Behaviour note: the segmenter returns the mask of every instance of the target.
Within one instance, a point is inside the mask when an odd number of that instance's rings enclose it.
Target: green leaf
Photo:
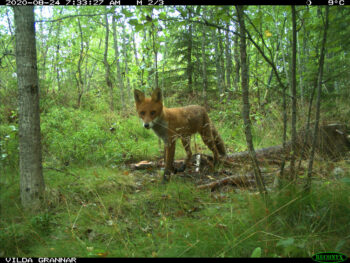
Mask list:
[[[126,9],[122,9],[121,13],[122,12],[127,18],[134,16],[132,15],[134,14]]]
[[[144,23],[144,26],[149,27],[151,27],[153,23],[154,22],[146,21],[148,22]]]
[[[128,23],[131,25],[136,26],[139,24],[137,19],[130,19]]]
[[[176,24],[179,26],[185,25],[188,23],[185,21],[181,21]]]
[[[251,256],[251,258],[260,258],[261,256],[261,247],[256,247],[252,253]]]
[[[165,12],[161,12],[160,14],[159,12],[159,18],[163,20],[166,20],[167,18],[166,13]]]
[[[121,16],[123,15],[114,15],[115,19],[118,20],[123,17]]]
[[[138,32],[142,30],[143,30],[144,26],[143,24],[137,24],[135,27],[136,32]]]

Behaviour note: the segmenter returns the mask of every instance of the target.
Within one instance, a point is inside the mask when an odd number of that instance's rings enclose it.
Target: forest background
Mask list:
[[[293,6],[191,6],[137,7],[133,6],[75,7],[35,7],[35,44],[39,93],[40,134],[42,171],[39,177],[43,186],[43,197],[38,198],[39,208],[35,207],[22,196],[26,185],[20,184],[21,167],[20,122],[21,89],[19,84],[18,43],[14,7],[0,7],[0,185],[1,189],[0,257],[112,256],[135,257],[190,256],[219,257],[310,257],[318,252],[335,251],[350,255],[350,166],[348,152],[335,159],[322,157],[311,147],[306,159],[297,155],[297,148],[291,148],[289,156],[278,160],[278,165],[261,164],[261,159],[254,158],[255,149],[277,145],[296,144],[300,131],[307,127],[311,134],[315,128],[334,123],[349,125],[350,107],[349,71],[350,41],[349,37],[350,11],[349,7]],[[142,128],[135,111],[133,92],[135,88],[150,94],[153,89],[161,87],[166,107],[173,107],[197,104],[205,106],[224,140],[229,154],[249,150],[249,157],[236,168],[220,168],[218,172],[195,175],[174,175],[167,185],[160,184],[161,169],[133,170],[131,164],[144,160],[156,162],[162,158],[162,146],[155,134]],[[213,191],[197,188],[201,182],[215,181],[223,174],[244,174],[253,173],[257,182],[265,174],[272,174],[274,184],[265,180],[263,188],[241,185],[237,187],[229,186]],[[196,153],[211,154],[196,134],[194,147]],[[176,154],[178,160],[186,154],[179,144]],[[345,128],[345,136],[350,132]]]

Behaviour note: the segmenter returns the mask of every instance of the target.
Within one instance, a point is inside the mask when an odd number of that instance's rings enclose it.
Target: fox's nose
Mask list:
[[[150,127],[149,123],[144,123],[144,127],[148,129],[150,128]]]

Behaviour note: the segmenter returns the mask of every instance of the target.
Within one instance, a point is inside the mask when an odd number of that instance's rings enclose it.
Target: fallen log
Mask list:
[[[329,124],[323,125],[319,128],[316,145],[316,153],[323,158],[328,159],[338,159],[345,156],[350,150],[350,140],[348,139],[350,132],[345,124],[332,123],[334,124]],[[282,145],[273,146],[256,150],[257,159],[264,159],[281,160],[285,153],[287,159],[289,158],[291,150],[291,141],[287,141],[285,149]],[[296,143],[296,154],[304,158],[308,158],[308,153],[313,141],[313,133],[311,127],[308,132],[304,129],[298,132]],[[243,162],[249,160],[250,162],[249,151],[239,152],[240,153],[229,154],[226,159],[230,162]]]
[[[141,170],[144,169],[154,168],[158,167],[158,164],[155,162],[145,161],[141,161],[138,163],[132,164],[130,165],[131,169]]]
[[[332,124],[323,125],[319,128],[316,146],[316,153],[323,158],[328,159],[338,159],[346,155],[350,150],[350,142],[348,138],[350,131],[346,125],[334,123]],[[260,162],[265,162],[278,164],[282,159],[284,154],[288,160],[291,150],[291,142],[287,141],[285,149],[282,145],[273,146],[256,150],[256,155]],[[298,132],[296,143],[296,155],[304,158],[308,158],[308,152],[312,145],[313,133],[310,128],[307,133],[305,129]],[[224,166],[233,167],[239,166],[251,160],[248,151],[229,154],[221,160]],[[193,154],[191,162],[195,169],[197,173],[204,167],[213,167],[213,157],[205,154]],[[136,164],[131,165],[131,169],[149,169],[163,167],[164,165],[163,160],[156,162],[142,161]],[[175,167],[180,167],[184,160],[177,160],[173,163]]]
[[[319,128],[318,133],[316,144],[316,153],[323,158],[328,159],[334,160],[339,159],[345,156],[350,150],[350,142],[348,136],[350,132],[346,125],[337,123],[330,123],[332,124],[323,125]],[[308,132],[304,129],[299,134],[297,142],[298,149],[298,153],[304,155],[301,157],[308,157],[308,152],[312,145],[313,137],[313,131],[310,131],[314,128],[310,128]]]
[[[245,187],[250,186],[255,184],[254,174],[248,174],[246,175],[237,175],[229,176],[213,182],[206,184],[200,185],[196,188],[201,189],[211,189],[211,191],[212,191],[219,187],[223,185],[228,185],[228,184],[236,186],[243,186]]]

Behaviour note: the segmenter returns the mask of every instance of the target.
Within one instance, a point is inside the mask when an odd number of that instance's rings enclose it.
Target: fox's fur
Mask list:
[[[143,122],[143,126],[148,129],[153,129],[156,134],[163,140],[165,147],[165,168],[163,180],[166,180],[171,171],[175,171],[173,166],[175,151],[175,142],[177,138],[180,138],[187,154],[185,164],[182,168],[183,171],[189,163],[192,155],[190,144],[191,135],[198,132],[201,136],[204,142],[213,153],[215,163],[219,162],[219,156],[225,156],[226,154],[224,143],[210,119],[205,108],[197,105],[192,105],[184,107],[174,108],[166,108],[162,102],[162,95],[160,89],[155,89],[150,98],[146,98],[144,93],[135,89],[134,94],[137,112]]]

